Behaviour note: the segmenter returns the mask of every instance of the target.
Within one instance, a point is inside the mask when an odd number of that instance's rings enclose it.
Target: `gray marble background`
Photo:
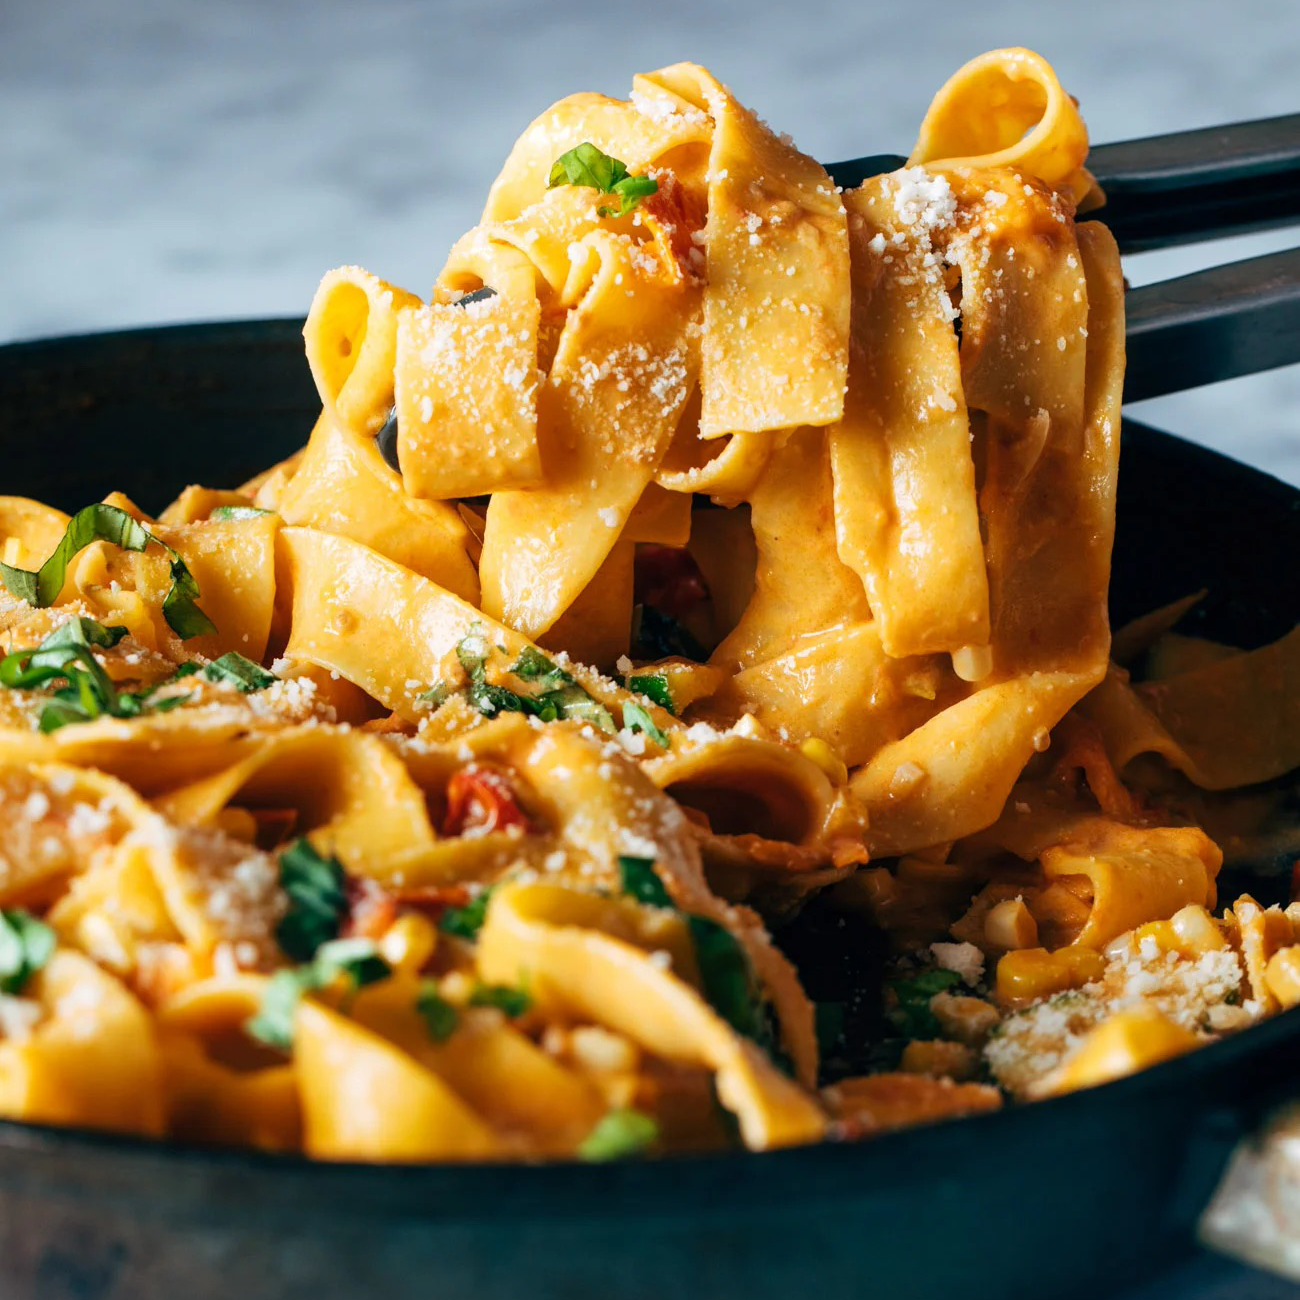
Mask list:
[[[1300,4],[1293,0],[962,0],[869,4],[830,0],[652,0],[632,6],[609,0],[497,0],[0,0],[0,340],[158,322],[304,313],[323,270],[353,261],[426,292],[449,243],[475,221],[487,185],[518,131],[553,99],[578,88],[625,94],[631,73],[687,57],[706,63],[770,121],[822,159],[908,149],[931,93],[969,56],[1000,44],[1028,44],[1053,60],[1099,142],[1300,109]],[[1142,404],[1143,416],[1300,483],[1300,367]],[[1199,1256],[1172,1277],[1141,1291],[1141,1299],[1283,1300],[1295,1287]],[[1137,284],[1296,242],[1283,234],[1134,259],[1126,270]]]
[[[475,221],[485,189],[518,130],[551,100],[580,87],[625,94],[631,72],[687,57],[707,63],[769,120],[823,159],[908,148],[931,92],[968,56],[999,44],[1029,44],[1052,59],[1100,141],[1300,109],[1300,4],[1293,0],[999,0],[856,4],[832,0],[652,0],[637,5],[575,0],[0,0],[0,340],[155,322],[304,312],[323,270],[353,261],[425,292],[450,242]],[[1300,367],[1143,404],[1143,416],[1300,482]],[[1127,270],[1135,284],[1288,244],[1288,236],[1272,235],[1134,259]]]

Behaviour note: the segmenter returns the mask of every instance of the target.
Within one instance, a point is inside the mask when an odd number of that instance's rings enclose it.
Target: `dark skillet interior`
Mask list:
[[[1300,1063],[1300,1026],[1293,1012],[1216,1046],[1100,1089],[984,1117],[893,1134],[871,1142],[755,1155],[672,1159],[615,1166],[416,1167],[322,1166],[248,1153],[203,1151],[13,1124],[0,1124],[0,1296],[47,1300],[262,1300],[409,1300],[652,1300],[700,1295],[728,1299],[960,1297],[971,1300],[1111,1294],[1179,1252],[1233,1142]],[[3,490],[74,509],[116,487],[155,510],[187,483],[236,484],[303,443],[317,410],[295,320],[140,330],[0,348],[0,438],[7,469]],[[1246,647],[1289,632],[1300,613],[1293,558],[1300,552],[1300,493],[1256,471],[1132,422],[1125,426],[1112,608],[1116,623],[1204,586],[1211,592],[1191,619],[1199,631]],[[809,981],[840,981],[839,956],[814,941],[803,945]]]

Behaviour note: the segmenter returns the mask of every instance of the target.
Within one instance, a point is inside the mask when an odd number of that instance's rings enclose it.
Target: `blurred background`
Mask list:
[[[751,0],[747,2],[539,0],[0,0],[0,341],[157,322],[302,314],[323,271],[353,261],[424,294],[452,241],[476,220],[486,188],[519,130],[551,101],[577,88],[626,95],[632,73],[688,57],[707,64],[749,104],[815,156],[828,160],[881,151],[907,152],[932,92],[967,58],[995,45],[1025,44],[1047,55],[1081,105],[1095,141],[1105,141],[1300,110],[1300,5],[1294,0],[1095,0],[1069,5],[1043,0],[852,4],[827,0]],[[1300,367],[1143,404],[1136,413],[1300,483]],[[1295,232],[1132,259],[1127,275],[1138,284],[1295,242]]]

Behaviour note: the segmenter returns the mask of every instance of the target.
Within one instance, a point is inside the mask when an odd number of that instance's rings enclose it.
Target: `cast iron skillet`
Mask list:
[[[785,1300],[813,1293],[821,1300],[972,1300],[1111,1294],[1188,1248],[1191,1229],[1235,1142],[1279,1095],[1300,1062],[1300,1013],[1290,1012],[1216,1045],[1110,1085],[1022,1108],[885,1135],[870,1142],[590,1167],[578,1164],[393,1167],[313,1164],[300,1159],[183,1147],[13,1123],[0,1123],[0,1294],[9,1300],[592,1300],[662,1300],[682,1296]],[[0,442],[6,458],[2,489],[74,509],[118,487],[155,510],[189,481],[233,485],[301,445],[317,410],[296,320],[151,329],[0,347]],[[1289,631],[1300,613],[1293,563],[1300,552],[1300,492],[1256,471],[1133,422],[1125,426],[1112,609],[1117,622],[1203,586],[1212,593],[1194,615],[1204,632],[1251,647]]]

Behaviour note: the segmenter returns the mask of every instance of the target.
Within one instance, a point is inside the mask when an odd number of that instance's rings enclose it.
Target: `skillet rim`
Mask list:
[[[444,1219],[441,1206],[420,1203],[410,1192],[467,1193],[479,1203],[455,1207],[452,1217],[489,1221],[518,1213],[624,1215],[629,1208],[673,1214],[674,1203],[663,1196],[665,1183],[680,1197],[726,1185],[729,1209],[792,1197],[823,1199],[862,1189],[854,1176],[878,1158],[888,1165],[894,1185],[914,1177],[932,1181],[936,1171],[922,1162],[892,1158],[910,1146],[940,1146],[948,1136],[959,1146],[993,1147],[1002,1131],[1038,1123],[1068,1124],[1073,1111],[1124,1105],[1149,1091],[1206,1089],[1200,1123],[1228,1122],[1240,1130],[1255,1099],[1228,1097],[1219,1076],[1250,1068],[1272,1054],[1300,1055],[1300,1005],[1196,1050],[1102,1085],[1031,1103],[1014,1103],[997,1111],[940,1119],[855,1141],[829,1140],[766,1152],[672,1153],[653,1158],[591,1165],[574,1159],[401,1163],[314,1160],[306,1155],[172,1141],[77,1127],[0,1119],[0,1183],[6,1178],[6,1157],[115,1157],[119,1165],[177,1167],[196,1173],[273,1175],[326,1203],[362,1186],[390,1185],[401,1201],[348,1201],[349,1213],[368,1218]],[[76,352],[81,346],[206,341],[287,343],[301,334],[302,317],[282,316],[175,322],[0,342],[0,360],[15,366],[27,356]],[[1122,428],[1126,445],[1136,439],[1162,456],[1177,456],[1196,476],[1228,474],[1300,514],[1300,488],[1225,454],[1126,416]],[[501,1197],[502,1175],[519,1184],[508,1198]]]

